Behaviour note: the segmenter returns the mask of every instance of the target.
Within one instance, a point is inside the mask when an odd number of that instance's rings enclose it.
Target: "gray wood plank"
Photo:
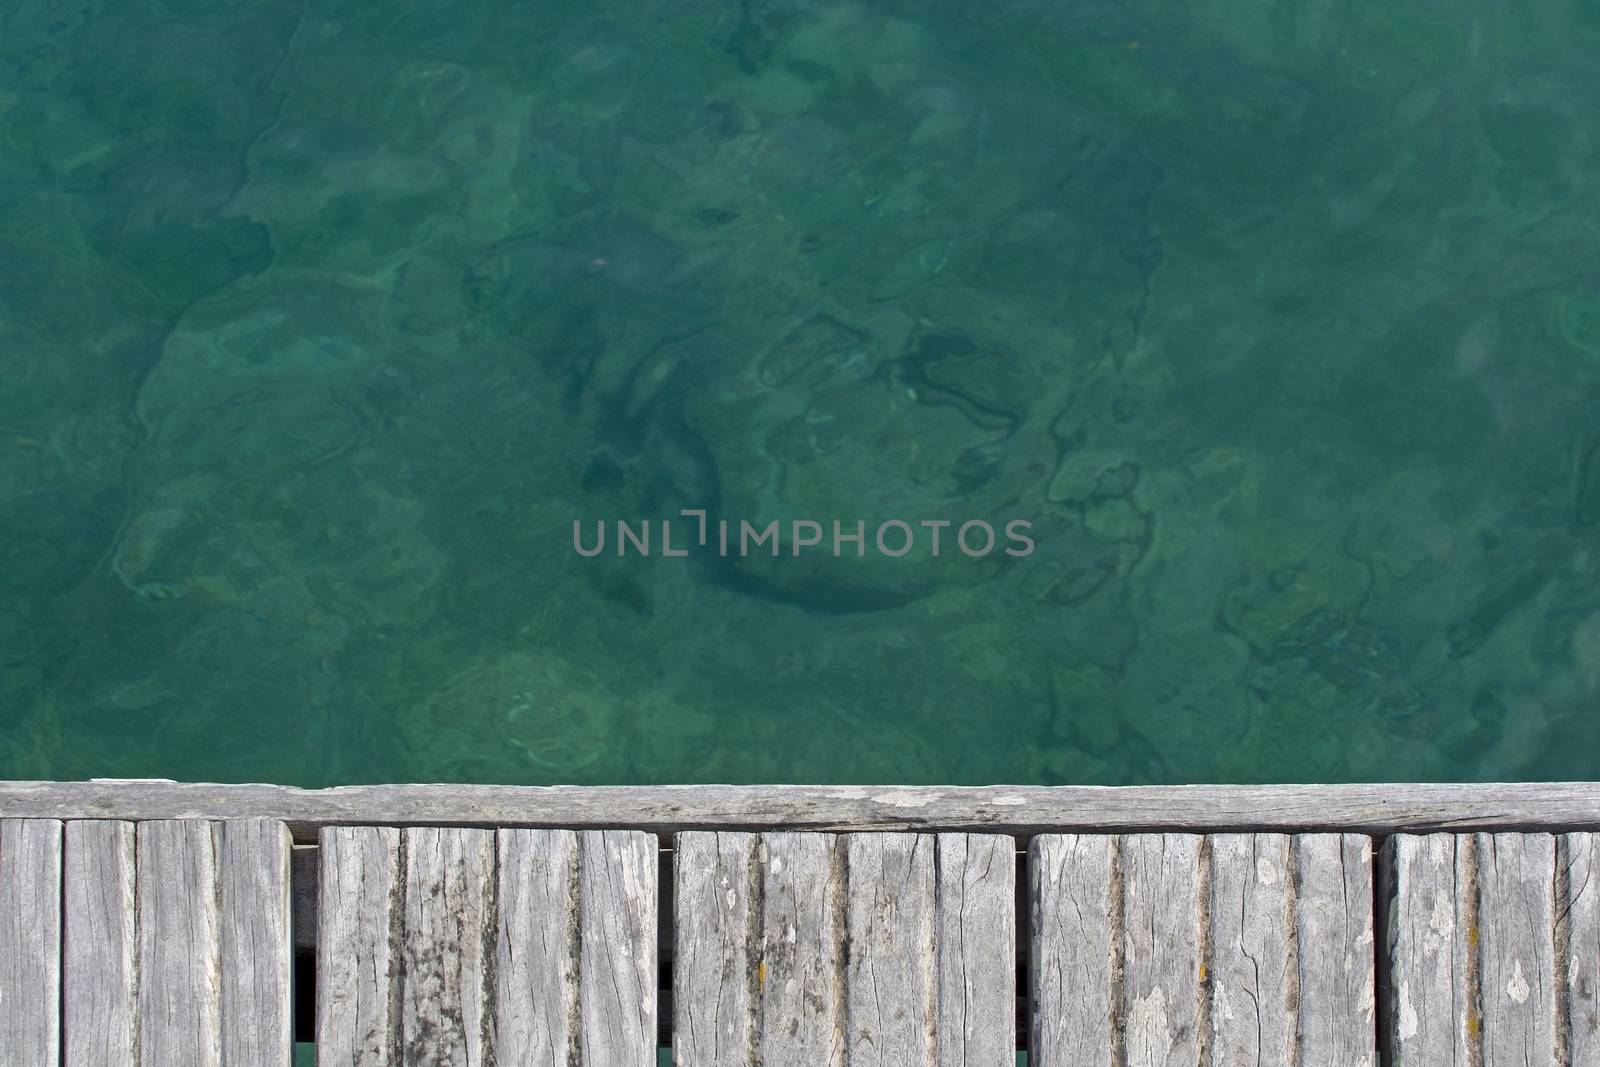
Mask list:
[[[319,944],[319,1049],[328,1062],[370,1064],[524,1065],[652,1064],[655,1053],[657,849],[653,836],[631,831],[500,831],[422,827],[397,830],[354,828],[328,829],[323,834]]]
[[[1378,1062],[1375,1037],[1375,937],[1373,907],[1373,847],[1371,839],[1362,835],[1299,835],[1294,839],[1296,948],[1298,953],[1299,1067],[1372,1067]]]
[[[1470,1039],[1474,1041],[1479,1024],[1475,1000],[1468,982],[1468,941],[1471,936],[1473,903],[1469,889],[1473,878],[1470,843],[1458,849],[1458,838],[1450,834],[1398,835],[1388,842],[1390,877],[1388,948],[1391,960],[1392,1004],[1390,1010],[1392,1059],[1394,1067],[1468,1067]]]
[[[674,1062],[680,1067],[745,1067],[755,1062],[757,1024],[761,872],[757,864],[758,838],[749,833],[692,831],[678,835],[674,849],[674,921],[673,1030]]]
[[[1030,971],[1034,1009],[1032,1023],[1030,1067],[1078,1067],[1082,1064],[1118,1062],[1112,1054],[1120,1038],[1113,1025],[1113,960],[1120,973],[1121,901],[1120,839],[1107,835],[1039,835],[1030,844],[1030,880],[1033,917]]]
[[[1196,831],[1343,831],[1374,833],[1530,829],[1588,831],[1600,825],[1600,783],[1407,784],[1306,786],[992,787],[827,787],[793,786],[533,787],[428,785],[356,786],[313,791],[276,786],[96,781],[70,783],[0,782],[0,816],[47,818],[277,818],[289,823],[298,842],[312,843],[324,823],[594,828],[623,825],[660,833],[694,829],[778,829],[800,825],[818,831],[1133,832],[1182,827]]]
[[[1203,1030],[1199,991],[1205,934],[1201,910],[1206,880],[1201,866],[1202,838],[1186,834],[1142,834],[1125,836],[1122,843],[1124,895],[1122,1010],[1125,1022],[1125,1051],[1127,1067],[1189,1067],[1198,1062]]]
[[[67,1067],[124,1067],[135,1062],[136,933],[135,916],[135,831],[132,823],[117,821],[72,821],[64,827],[63,1056]]]
[[[937,1007],[935,865],[936,838],[910,834],[857,834],[846,836],[848,957],[846,967],[847,1062],[853,1067],[885,1067],[896,1064],[931,1066],[937,1059]]]
[[[136,827],[136,890],[139,951],[137,1003],[139,1063],[146,1064],[182,1064],[186,1067],[217,1067],[221,1066],[219,913],[217,870],[211,824],[202,820],[143,822]]]
[[[486,1036],[491,1030],[488,1008],[492,1001],[492,977],[485,949],[494,926],[494,835],[490,831],[457,828],[415,827],[404,830],[405,883],[401,1028],[402,1062],[455,1067],[478,1067],[485,1062]]]
[[[1035,1002],[1033,1047],[1038,1067],[1084,1063],[1266,1065],[1373,1067],[1375,1058],[1371,841],[1356,835],[1216,835],[1205,841],[1188,834],[1122,836],[1041,835],[1033,840],[1030,855],[1034,913],[1032,974]]]
[[[398,1067],[398,947],[392,943],[391,930],[400,920],[400,895],[403,885],[400,867],[401,833],[395,829],[371,827],[324,828],[320,840],[317,1010],[316,1041],[322,1063],[350,1067]]]
[[[845,1056],[844,926],[845,920],[843,854],[837,838],[830,834],[781,832],[764,835],[760,845],[762,872],[761,957],[757,965],[761,1004],[760,1063],[763,1067],[843,1067]]]
[[[214,823],[220,892],[220,933],[221,971],[220,1010],[223,1062],[230,1067],[289,1067],[293,1059],[292,951],[290,921],[290,860],[292,844],[288,829],[277,820],[247,819]]]
[[[1393,1059],[1397,1067],[1477,1064],[1490,1067],[1556,1062],[1558,1049],[1569,1043],[1569,1035],[1559,1027],[1567,1006],[1557,997],[1556,844],[1547,834],[1506,833],[1490,835],[1398,835],[1388,843],[1392,871],[1390,945],[1394,1003],[1391,1009]]]
[[[1558,841],[1558,888],[1561,911],[1557,926],[1558,958],[1558,995],[1562,997],[1560,1016],[1565,1024],[1567,1063],[1572,1067],[1600,1067],[1600,848],[1596,848],[1598,835],[1591,833],[1564,834]]]
[[[1016,1043],[1016,841],[1009,836],[988,834],[938,834],[936,951],[937,955],[937,1067],[1014,1067]]]
[[[579,835],[579,918],[580,936],[579,997],[583,1064],[611,1067],[653,1067],[656,1062],[656,946],[658,846],[655,836],[637,831],[587,830]]]
[[[577,833],[563,830],[507,830],[498,832],[498,918],[495,1008],[496,1060],[503,1067],[569,1067],[578,1046],[578,987],[579,949],[577,916],[579,889]]]
[[[1290,953],[1294,938],[1290,923],[1293,892],[1289,837],[1279,834],[1219,834],[1211,838],[1209,989],[1213,1062],[1235,1067],[1292,1063],[1296,1048],[1298,1004],[1291,991]]]
[[[0,1045],[7,1062],[54,1067],[59,1061],[62,858],[62,825],[54,820],[0,820]]]
[[[1012,1065],[1015,1057],[1015,840],[1002,835],[854,835],[687,832],[677,838],[674,869],[676,882],[675,1061],[686,1066],[799,1063]]]
[[[1556,1016],[1554,938],[1555,841],[1551,835],[1510,833],[1475,836],[1478,902],[1477,945],[1483,1067],[1523,1067],[1528,1064],[1556,1063]]]

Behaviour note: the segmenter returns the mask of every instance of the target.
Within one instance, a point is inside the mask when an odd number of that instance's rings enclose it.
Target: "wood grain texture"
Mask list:
[[[0,816],[63,819],[106,818],[150,819],[266,817],[288,821],[298,842],[312,843],[323,824],[435,825],[574,828],[628,827],[662,833],[693,829],[803,829],[821,831],[963,831],[1012,833],[1122,831],[1344,831],[1372,833],[1526,829],[1592,831],[1600,826],[1600,783],[1544,783],[1285,786],[995,787],[815,787],[803,786],[523,787],[432,785],[356,786],[314,791],[275,786],[96,781],[92,782],[0,782]]]
[[[1557,1006],[1554,986],[1555,878],[1555,840],[1548,834],[1475,835],[1478,900],[1477,937],[1481,1054],[1484,1067],[1521,1067],[1528,1064],[1555,1063]]]
[[[1558,952],[1570,959],[1571,927],[1558,929],[1556,841],[1547,834],[1399,835],[1387,844],[1391,871],[1389,948],[1393,978],[1392,1058],[1397,1067],[1481,1064],[1485,1067],[1553,1063],[1572,1043],[1569,1004],[1557,995]]]
[[[182,1064],[186,1067],[221,1067],[220,956],[217,866],[211,824],[202,820],[143,822],[136,827],[136,904],[139,950],[138,954],[137,1029],[140,1064]]]
[[[1386,843],[1390,875],[1388,944],[1392,984],[1389,1039],[1393,1067],[1468,1067],[1470,1040],[1480,1023],[1468,971],[1475,873],[1470,848],[1458,849],[1458,838],[1444,833],[1420,836],[1400,835]]]
[[[506,1067],[569,1067],[578,1046],[578,995],[579,949],[577,918],[579,887],[577,833],[558,830],[505,830],[498,833],[498,919],[496,943],[495,1034],[497,1063]]]
[[[1207,884],[1202,866],[1202,837],[1185,834],[1126,835],[1122,843],[1124,894],[1122,1013],[1125,1021],[1125,1051],[1128,1067],[1187,1067],[1199,1061],[1204,1029],[1200,1008],[1199,986],[1206,931],[1202,909]]]
[[[1293,888],[1289,837],[1279,834],[1219,834],[1211,838],[1209,989],[1213,1062],[1231,1067],[1249,1067],[1292,1063],[1297,1041],[1298,995],[1290,980],[1298,980],[1291,923]]]
[[[842,845],[834,835],[780,832],[764,835],[760,845],[762,872],[761,957],[758,963],[762,1031],[758,1035],[761,1067],[843,1067],[845,1061],[844,938],[845,911]]]
[[[293,1059],[292,955],[290,905],[290,871],[291,837],[285,825],[275,820],[251,819],[221,822],[214,825],[220,892],[221,995],[220,1008],[223,1062],[229,1067],[289,1067]]]
[[[5,820],[0,820],[0,1047],[7,1062],[54,1067],[59,1062],[62,868],[62,825],[54,820]]]
[[[933,1065],[937,1056],[937,1006],[935,864],[936,838],[911,834],[857,834],[846,836],[848,958],[846,964],[847,1060],[851,1067],[886,1067],[893,1064]]]
[[[328,1062],[389,1065],[424,1063],[461,1067],[583,1063],[649,1066],[655,1056],[657,845],[651,835],[628,831],[572,832],[413,827],[405,829],[329,828],[322,836],[318,1041]]]
[[[750,833],[693,831],[678,835],[674,849],[674,917],[673,1036],[674,1062],[680,1067],[747,1067],[755,1062],[760,948],[761,874],[757,865],[758,837]]]
[[[1373,843],[1364,835],[1317,834],[1296,836],[1293,843],[1295,868],[1295,919],[1298,959],[1299,1067],[1374,1067],[1377,1062],[1375,1011],[1375,923],[1373,911]]]
[[[687,832],[678,836],[675,851],[676,906],[674,1055],[677,1063],[752,1067],[778,1057],[785,1063],[1012,1065],[1015,1055],[1015,841],[999,835],[812,834],[792,833]]]
[[[1115,1062],[1112,1050],[1120,1047],[1119,1032],[1113,1025],[1121,977],[1122,897],[1119,838],[1107,835],[1041,835],[1033,839],[1029,852],[1032,923],[1030,974],[1034,1007],[1032,1023],[1030,1067],[1077,1067],[1082,1064]]]
[[[1585,968],[1572,947],[1590,934],[1571,920],[1571,890],[1564,887],[1557,865],[1557,840],[1546,833],[1484,833],[1434,836],[1397,835],[1387,846],[1391,870],[1389,943],[1394,977],[1394,1005],[1390,1011],[1395,1064],[1506,1067],[1574,1061],[1588,1039],[1561,988]],[[1566,923],[1558,923],[1558,900],[1569,914]]]
[[[1204,840],[1188,835],[1041,835],[1032,842],[1030,858],[1034,919],[1031,967],[1035,1001],[1033,1047],[1039,1067],[1097,1062],[1155,1064],[1208,1062],[1224,1067],[1296,1063],[1297,1067],[1372,1067],[1376,1063],[1374,1029],[1374,970],[1370,840],[1356,835],[1219,835]]]
[[[404,830],[405,869],[401,1043],[403,1064],[426,1063],[440,1067],[478,1067],[485,1062],[492,983],[485,947],[493,927],[494,834],[483,830],[417,827]]]
[[[393,935],[400,921],[401,867],[401,832],[394,828],[342,827],[322,830],[320,852],[316,1044],[323,1062],[346,1067],[397,1067],[401,1063],[397,1041],[399,1022],[398,997],[399,953]]]
[[[1041,834],[1032,841],[1034,1049],[1040,1067],[1076,1062],[1073,1042],[1127,1064],[1374,1063],[1370,840],[1358,834]],[[340,1063],[571,1063],[648,1063],[655,1047],[656,838],[640,831],[417,828],[401,831],[347,827],[323,832],[321,905],[356,915],[319,931],[323,967],[319,1025],[352,1050]],[[679,1063],[976,1063],[984,1025],[1011,1015],[973,1006],[997,964],[975,960],[973,946],[1010,946],[1013,936],[979,936],[1015,920],[1008,903],[978,915],[968,894],[1008,897],[1010,875],[993,877],[992,863],[1015,859],[1008,836],[694,831],[680,836],[678,921],[695,912],[704,935],[678,939],[679,1026],[697,1002],[710,1025],[680,1030]],[[1385,946],[1394,983],[1384,1031],[1396,1065],[1595,1063],[1600,940],[1592,833],[1400,834],[1389,843]],[[287,995],[289,844],[279,824],[157,820],[137,828],[130,862],[127,824],[75,822],[57,840],[64,1019],[74,1013],[74,929],[85,932],[85,957],[112,960],[102,1029],[109,1049],[132,1028],[116,1019],[114,985],[128,998],[137,957],[138,1062],[225,1063],[282,1063],[274,1037],[264,1060],[249,1057],[263,1042],[231,1021],[234,981],[240,1007]],[[272,1009],[253,1013],[273,1035],[285,1033]],[[231,960],[262,961],[261,944],[284,947],[244,973]],[[345,972],[344,1016],[324,1010],[339,1000],[339,969]],[[137,947],[117,973],[117,942]],[[92,892],[76,869],[95,872]]]
[[[135,914],[135,831],[133,823],[114,821],[74,821],[66,824],[64,833],[63,1054],[67,1067],[124,1067],[135,1062],[136,935]]]
[[[577,911],[580,931],[579,1004],[583,1063],[613,1067],[655,1067],[657,1042],[656,1013],[657,985],[656,946],[658,846],[654,835],[628,830],[590,831],[579,834],[579,898]]]
[[[1557,926],[1558,961],[1557,984],[1561,1020],[1565,1025],[1567,1062],[1573,1067],[1600,1067],[1600,850],[1595,833],[1563,834],[1558,840],[1558,901],[1560,908]]]
[[[1014,1067],[1016,1042],[1016,842],[1005,835],[946,834],[937,836],[936,930],[937,1026],[935,1064],[939,1067]]]

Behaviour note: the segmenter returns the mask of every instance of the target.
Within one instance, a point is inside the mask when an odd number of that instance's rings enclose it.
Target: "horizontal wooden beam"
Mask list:
[[[60,819],[224,819],[262,817],[286,821],[298,842],[311,843],[322,825],[353,825],[644,829],[661,835],[696,829],[997,832],[1028,838],[1039,832],[1338,831],[1377,834],[1438,831],[1600,831],[1600,783],[1423,784],[1109,787],[1065,786],[904,787],[900,786],[570,786],[366,785],[314,790],[259,784],[223,785],[144,780],[93,780],[86,782],[0,782],[0,817]]]

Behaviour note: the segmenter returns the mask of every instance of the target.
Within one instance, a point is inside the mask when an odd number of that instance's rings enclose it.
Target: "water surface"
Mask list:
[[[282,781],[1103,783],[1595,778],[1600,772],[1600,134],[1600,6],[1592,1],[1398,6],[1360,0],[1087,4],[605,0],[583,4],[14,0],[0,19],[0,775]],[[864,549],[720,553],[718,522],[864,526]],[[615,522],[675,519],[675,551],[693,535],[701,511],[711,536],[684,556],[615,552]],[[951,543],[969,521],[1002,532],[994,550],[969,556]],[[574,551],[573,522],[612,527],[602,556]],[[898,521],[917,538],[903,557],[880,549],[873,532]],[[1007,555],[1004,527],[1029,530],[1031,553]]]

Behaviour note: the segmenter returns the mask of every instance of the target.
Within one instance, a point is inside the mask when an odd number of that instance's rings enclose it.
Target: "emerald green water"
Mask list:
[[[1117,4],[603,0],[599,3],[11,0],[0,22],[0,775],[279,781],[1086,783],[1596,778],[1600,771],[1600,2],[1487,3]],[[716,520],[865,526],[865,549],[720,553]],[[1027,523],[1031,553],[955,551],[957,527]],[[616,553],[615,522],[674,519],[673,554]],[[575,551],[573,523],[612,525],[602,556]]]

